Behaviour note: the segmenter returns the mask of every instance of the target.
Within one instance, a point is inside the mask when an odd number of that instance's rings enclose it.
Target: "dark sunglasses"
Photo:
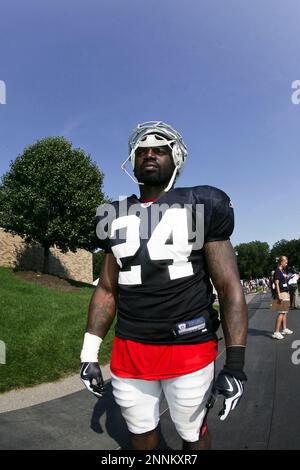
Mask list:
[[[169,153],[169,149],[167,146],[163,146],[161,147],[138,147],[136,151],[136,155],[143,155],[147,154],[150,148],[151,148],[154,154],[159,155]]]

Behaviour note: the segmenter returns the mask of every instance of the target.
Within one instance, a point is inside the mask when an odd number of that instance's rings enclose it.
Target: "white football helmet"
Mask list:
[[[172,151],[172,156],[175,167],[172,177],[165,191],[166,193],[172,186],[176,175],[185,162],[187,155],[187,148],[183,141],[182,136],[174,129],[169,125],[160,121],[150,121],[137,125],[129,139],[129,156],[123,163],[121,167],[130,177],[134,181],[140,185],[144,184],[135,180],[125,167],[128,160],[130,160],[134,169],[135,163],[135,153],[138,147],[155,147],[168,145]]]

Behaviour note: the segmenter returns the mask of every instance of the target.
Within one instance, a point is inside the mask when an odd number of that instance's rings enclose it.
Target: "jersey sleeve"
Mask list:
[[[228,240],[233,232],[234,226],[234,213],[232,204],[230,199],[226,193],[213,187],[211,194],[211,208],[210,217],[207,234],[206,233],[205,242],[221,241]]]
[[[104,204],[97,207],[96,218],[96,233],[98,245],[99,248],[105,251],[105,253],[112,253],[110,240],[109,237],[109,231],[111,218],[110,217],[110,204]]]

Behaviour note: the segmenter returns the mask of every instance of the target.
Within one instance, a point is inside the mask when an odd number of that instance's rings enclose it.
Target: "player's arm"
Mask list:
[[[91,299],[88,313],[87,332],[104,339],[115,317],[116,311],[116,302],[119,267],[113,254],[110,253],[105,255],[103,262],[98,284]]]
[[[218,293],[222,326],[225,338],[226,347],[235,346],[245,346],[247,334],[248,320],[247,308],[238,270],[235,253],[229,240],[206,243],[204,247],[205,256],[207,264],[208,272]]]
[[[276,292],[279,302],[281,301],[280,286],[280,282],[277,278],[277,280],[275,280],[275,286]]]
[[[102,342],[113,322],[116,312],[116,304],[118,276],[119,269],[115,257],[110,253],[105,255],[103,262],[98,284],[91,299],[89,307],[87,328],[84,339],[83,347],[81,353],[81,367],[80,376],[87,389],[100,398],[104,391],[103,387],[104,383],[98,361],[98,354]],[[92,384],[94,379],[97,384]]]
[[[218,293],[220,308],[220,314],[222,326],[225,338],[226,350],[226,362],[224,368],[217,378],[214,388],[215,392],[224,395],[225,399],[223,408],[221,411],[221,420],[225,419],[228,415],[230,411],[236,407],[243,393],[243,382],[247,379],[243,370],[244,366],[246,341],[248,324],[248,313],[244,295],[240,281],[239,273],[236,260],[236,256],[229,240],[205,243],[204,250],[208,272]]]

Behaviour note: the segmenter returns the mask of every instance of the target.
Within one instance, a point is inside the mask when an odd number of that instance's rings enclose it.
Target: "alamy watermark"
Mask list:
[[[291,359],[293,364],[295,365],[299,365],[300,363],[300,340],[296,340],[292,343],[291,347],[292,349],[296,349],[295,350],[292,355]]]
[[[1,340],[0,341],[0,364],[6,364],[6,347],[5,343]]]
[[[0,80],[0,104],[6,104],[6,85],[4,81]]]
[[[186,204],[182,205],[178,204],[143,204],[139,203],[128,205],[128,198],[121,200],[120,198],[117,204],[105,204],[98,207],[97,212],[98,221],[96,229],[96,234],[100,240],[106,240],[108,237],[110,240],[125,239],[132,244],[136,242],[137,234],[140,239],[149,240],[149,238],[153,239],[167,240],[171,234],[173,237],[173,243],[185,239],[185,242],[193,246],[193,250],[198,250],[202,248],[204,243],[204,204]],[[149,211],[145,210],[148,205]]]
[[[291,88],[295,90],[292,94],[291,96],[291,100],[293,104],[298,105],[300,104],[300,80],[296,80],[292,82]]]

